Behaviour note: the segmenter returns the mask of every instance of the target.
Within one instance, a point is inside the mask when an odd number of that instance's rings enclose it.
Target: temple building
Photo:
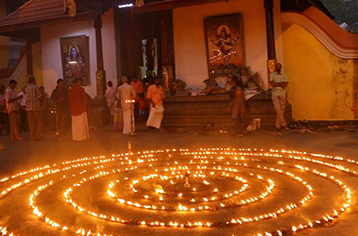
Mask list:
[[[229,97],[224,91],[219,92],[215,95],[199,95],[207,88],[209,79],[215,79],[216,90],[224,90],[227,79],[235,75],[252,83],[258,93],[250,97],[254,114],[270,123],[274,118],[274,111],[270,99],[268,79],[275,62],[281,62],[289,80],[288,95],[287,117],[299,120],[351,120],[355,118],[350,109],[358,94],[358,34],[348,33],[333,21],[334,17],[319,0],[139,0],[133,1],[91,0],[32,0],[28,1],[14,0],[0,0],[0,83],[5,84],[11,79],[17,80],[19,84],[18,88],[25,84],[27,75],[35,75],[39,85],[43,85],[48,91],[55,89],[57,78],[63,78],[70,83],[74,77],[80,77],[87,94],[100,100],[106,87],[106,81],[113,81],[115,86],[123,75],[130,77],[135,74],[141,77],[158,74],[162,76],[168,93],[166,108],[167,124],[195,125],[222,121],[224,117]],[[176,92],[179,82],[185,82],[186,87],[180,87],[188,96]]]

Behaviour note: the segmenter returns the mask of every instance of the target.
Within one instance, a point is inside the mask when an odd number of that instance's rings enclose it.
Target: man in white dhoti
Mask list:
[[[163,104],[163,100],[165,99],[165,95],[163,87],[160,84],[160,79],[158,76],[155,80],[153,85],[149,86],[147,93],[147,99],[149,100],[150,104],[150,113],[146,125],[150,127],[153,127],[157,129],[161,129],[161,125],[163,118],[164,109]]]
[[[88,140],[89,138],[89,129],[87,115],[87,110],[86,106],[87,102],[87,95],[84,90],[80,85],[81,85],[81,80],[77,78],[74,80],[74,84],[72,87],[68,92],[70,104],[71,105],[72,123],[72,134],[73,140],[77,141],[81,141]]]
[[[119,87],[118,88],[117,93],[117,97],[120,99],[122,107],[123,115],[123,134],[129,134],[133,132],[135,132],[135,121],[133,111],[134,107],[134,103],[132,102],[136,97],[136,93],[134,89],[131,85],[128,84],[128,78],[124,75],[121,80],[123,84]]]

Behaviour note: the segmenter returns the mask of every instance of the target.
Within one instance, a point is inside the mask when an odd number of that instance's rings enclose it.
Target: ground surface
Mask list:
[[[10,192],[0,199],[0,224],[17,235],[73,235],[73,230],[83,226],[95,232],[108,232],[113,235],[252,235],[262,232],[274,232],[278,229],[287,229],[294,225],[319,219],[326,213],[331,214],[333,209],[338,209],[345,200],[345,190],[335,183],[314,174],[295,169],[294,165],[298,164],[332,175],[343,181],[352,192],[352,203],[345,213],[331,223],[298,232],[297,235],[358,235],[357,215],[357,201],[358,177],[343,171],[318,164],[283,160],[287,166],[279,165],[277,160],[246,156],[244,162],[255,167],[259,163],[261,167],[266,165],[270,167],[282,169],[302,178],[309,183],[314,190],[314,195],[311,200],[296,209],[281,215],[276,219],[258,221],[239,226],[234,226],[202,228],[189,228],[151,227],[113,223],[84,214],[69,207],[62,197],[65,190],[79,181],[78,174],[88,178],[92,174],[81,172],[85,167],[58,174],[33,181],[22,187]],[[243,138],[237,138],[214,131],[207,133],[198,132],[176,133],[163,133],[140,131],[135,138],[112,133],[110,129],[91,130],[91,140],[84,142],[65,141],[60,143],[52,133],[46,133],[42,142],[11,142],[8,136],[0,136],[0,179],[35,167],[60,163],[65,160],[75,160],[79,158],[103,155],[109,156],[113,153],[123,153],[127,151],[128,141],[131,142],[133,152],[147,150],[187,148],[191,150],[210,147],[231,148],[248,148],[304,151],[342,157],[358,161],[358,149],[356,134],[345,131],[311,134],[301,134],[294,132],[285,133],[281,136],[272,136],[270,131],[261,131]],[[71,193],[72,199],[93,212],[104,211],[108,215],[119,215],[126,219],[146,219],[146,221],[173,222],[193,222],[201,220],[212,222],[230,221],[235,215],[252,217],[279,209],[282,204],[298,202],[307,194],[307,189],[295,179],[258,169],[240,170],[239,176],[248,179],[249,188],[239,196],[244,199],[259,195],[268,185],[246,175],[251,174],[267,177],[275,182],[275,188],[269,196],[262,201],[245,206],[198,212],[158,212],[153,210],[137,209],[132,206],[120,206],[118,202],[108,197],[106,193],[109,183],[127,177],[133,178],[154,173],[154,169],[147,168],[145,162],[141,169],[126,173],[106,176],[84,184]],[[29,204],[30,195],[40,186],[44,185],[50,181],[60,181],[42,191],[36,198],[36,205],[43,214],[56,222],[74,228],[67,231],[54,230],[32,214],[33,210]],[[193,156],[182,157],[177,153],[171,158],[158,154],[157,160],[153,161],[154,166],[158,165],[159,173],[168,163],[171,167],[188,165],[190,160],[197,162]],[[149,195],[153,193],[153,189],[158,183],[171,194],[177,194],[184,178],[178,178],[171,189],[167,183],[154,180],[138,186],[139,191]],[[235,183],[231,177],[226,178],[219,177],[206,179],[213,185],[228,191],[232,188],[240,189],[244,184]],[[191,184],[197,186],[201,194],[183,191],[187,200],[213,194],[210,188],[193,179]],[[136,199],[128,183],[113,187],[113,191],[122,198]],[[358,171],[358,165],[349,163],[317,158],[325,163],[343,166],[343,170]],[[34,175],[35,174],[0,183],[1,191]],[[230,155],[226,155],[231,164],[218,159],[216,163],[208,163],[210,169],[221,165],[235,165]],[[103,164],[103,171],[110,171],[121,163]],[[239,201],[234,197],[214,204],[225,203],[226,205],[235,204]],[[177,202],[162,203],[169,207],[176,208]],[[77,175],[72,179],[66,179],[72,175]],[[153,199],[156,205],[160,200]],[[198,162],[193,167],[203,164]],[[220,156],[213,154],[214,159]],[[191,170],[193,174],[199,170]]]

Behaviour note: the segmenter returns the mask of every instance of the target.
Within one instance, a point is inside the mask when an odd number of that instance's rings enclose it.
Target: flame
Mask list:
[[[160,185],[156,185],[155,188],[155,192],[158,194],[165,194],[165,192],[162,186]]]

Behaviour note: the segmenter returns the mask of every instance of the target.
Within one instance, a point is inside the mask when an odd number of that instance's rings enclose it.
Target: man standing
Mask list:
[[[161,129],[161,123],[163,119],[164,108],[163,105],[163,100],[165,99],[165,95],[163,87],[160,84],[160,78],[156,77],[153,85],[149,86],[147,93],[147,99],[149,100],[150,104],[150,113],[147,122],[147,126],[156,128],[157,129]]]
[[[124,75],[121,80],[123,84],[119,87],[118,88],[117,95],[120,100],[121,100],[121,104],[123,113],[123,134],[129,134],[133,131],[134,133],[135,129],[135,124],[134,120],[130,119],[134,119],[133,114],[133,105],[132,101],[136,98],[136,93],[134,89],[131,85],[128,84],[128,78]],[[131,124],[132,122],[133,121],[133,124]]]
[[[25,92],[26,86],[24,86],[23,85],[22,90],[18,95],[18,96],[22,96],[22,100],[21,98],[18,102],[20,106],[20,113],[21,131],[27,132],[29,131],[29,127],[28,122],[26,110],[26,97]]]
[[[1,135],[3,130],[6,130],[7,133],[9,133],[9,118],[7,112],[5,94],[5,86],[1,84],[0,85],[0,135]]]
[[[88,140],[89,138],[89,127],[88,122],[86,104],[87,106],[87,94],[86,94],[84,89],[79,85],[81,85],[81,81],[79,78],[75,78],[73,82],[74,84],[70,90],[68,91],[72,117],[72,134],[73,140],[77,141],[81,141]]]
[[[17,101],[21,99],[23,97],[21,96],[15,97],[14,91],[12,90],[16,88],[17,83],[14,79],[9,82],[9,86],[5,93],[6,105],[9,116],[11,133],[11,140],[17,140],[22,141],[24,140],[21,136],[19,127],[18,122],[18,114],[19,116],[18,110],[18,106]]]
[[[112,128],[113,124],[113,120],[115,108],[116,96],[116,91],[113,87],[113,85],[112,81],[109,81],[107,82],[108,88],[105,93],[105,97],[106,99],[107,105],[109,108],[111,116],[111,121],[110,125]]]
[[[140,95],[144,92],[143,85],[142,81],[138,80],[137,76],[133,76],[132,79],[131,85],[134,89],[137,95],[136,99],[135,100],[135,105],[134,110],[135,118],[138,119],[139,117],[139,101]]]
[[[25,90],[26,100],[26,108],[28,119],[31,137],[33,141],[37,141],[41,139],[42,138],[43,128],[44,124],[43,113],[41,109],[40,100],[42,98],[42,94],[40,93],[39,89],[36,85],[36,81],[34,77],[33,76],[29,76],[28,83],[28,85]]]
[[[287,98],[286,97],[286,91],[285,89],[288,85],[286,74],[282,73],[282,65],[279,63],[277,63],[275,68],[275,72],[271,75],[269,80],[270,84],[272,87],[272,99],[273,103],[276,113],[276,128],[280,130],[283,128],[283,129],[287,129],[287,125],[284,118],[285,107]]]
[[[64,141],[66,136],[67,124],[68,117],[69,113],[69,108],[68,91],[67,87],[65,87],[63,79],[58,79],[56,88],[53,91],[51,95],[51,99],[54,103],[56,111],[57,127],[58,127],[59,135],[59,141]]]

